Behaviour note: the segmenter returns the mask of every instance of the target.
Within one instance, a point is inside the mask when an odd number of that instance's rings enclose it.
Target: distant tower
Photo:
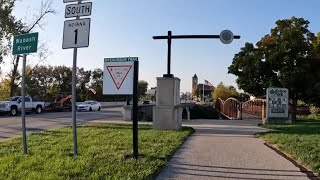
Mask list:
[[[198,78],[196,74],[192,77],[192,92],[193,94],[198,85]]]

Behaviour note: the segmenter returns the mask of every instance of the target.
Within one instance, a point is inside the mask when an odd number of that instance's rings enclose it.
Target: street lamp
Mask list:
[[[238,35],[233,35],[233,33],[229,30],[224,30],[219,34],[221,35],[172,35],[172,31],[168,31],[168,35],[166,36],[153,36],[154,41],[155,40],[162,39],[167,39],[168,48],[167,63],[167,74],[164,74],[163,77],[173,78],[174,77],[172,73],[171,75],[171,45],[172,39],[220,39],[220,41],[224,44],[230,44],[233,40],[234,39],[240,39],[240,36]]]

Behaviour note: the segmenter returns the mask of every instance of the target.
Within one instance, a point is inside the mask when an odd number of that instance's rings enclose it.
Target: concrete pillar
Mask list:
[[[128,105],[124,106],[122,113],[123,117],[123,120],[126,121],[132,121],[132,105]]]
[[[156,105],[153,110],[153,125],[154,129],[163,130],[177,130],[181,128],[182,124],[182,108],[180,105],[181,101],[180,100],[180,79],[178,78],[172,78],[158,77],[157,80],[157,84]]]

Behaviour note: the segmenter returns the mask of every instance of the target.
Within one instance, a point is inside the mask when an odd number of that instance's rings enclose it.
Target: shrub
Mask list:
[[[320,108],[313,105],[311,105],[310,108],[310,113],[313,114],[317,115],[320,114]]]

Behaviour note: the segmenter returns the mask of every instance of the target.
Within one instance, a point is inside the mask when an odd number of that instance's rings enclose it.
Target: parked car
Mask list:
[[[77,110],[80,111],[100,111],[101,109],[101,104],[99,102],[95,101],[86,101],[81,103],[77,106]]]
[[[150,100],[144,100],[144,102],[143,100],[141,104],[152,104],[152,101]]]
[[[0,112],[4,112],[8,113],[12,116],[18,115],[16,114],[19,112],[21,112],[22,104],[22,100],[21,96],[15,96],[17,97],[13,97],[10,99],[9,100],[0,102]],[[26,96],[25,99],[25,108],[26,112],[31,112],[33,111],[37,113],[38,114],[42,113],[43,108],[45,107],[43,102],[36,100],[35,100],[28,96]]]

